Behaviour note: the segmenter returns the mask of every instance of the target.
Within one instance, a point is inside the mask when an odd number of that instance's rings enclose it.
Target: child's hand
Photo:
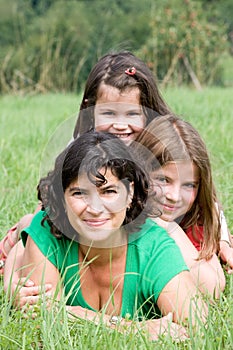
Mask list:
[[[160,217],[155,217],[157,218],[152,218],[152,220],[158,224],[158,225],[162,227],[170,233],[177,229],[180,226],[174,221],[166,221],[164,220]]]
[[[42,286],[36,286],[33,281],[32,281],[27,278],[21,278],[20,280],[16,282],[12,281],[11,288],[11,296],[14,307],[21,309],[26,305],[34,305],[40,303],[38,302],[45,298],[51,297],[51,293],[52,285],[50,284],[46,284]]]
[[[229,244],[225,241],[220,241],[220,247],[219,256],[224,264],[226,265],[226,270],[228,274],[232,274],[233,272],[233,248],[229,246]]]

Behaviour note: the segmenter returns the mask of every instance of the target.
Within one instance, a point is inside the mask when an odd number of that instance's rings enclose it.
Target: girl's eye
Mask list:
[[[184,184],[185,187],[190,189],[194,189],[198,187],[198,184],[192,183],[188,183]]]
[[[137,112],[130,112],[129,111],[128,116],[133,117],[141,117],[141,113]]]
[[[82,191],[74,191],[72,194],[72,196],[80,198],[84,196],[86,194]]]
[[[104,111],[106,112],[102,112],[102,115],[106,116],[110,116],[114,115],[114,112],[112,111]]]
[[[157,176],[154,180],[155,182],[159,182],[163,184],[166,184],[168,182],[166,178],[163,176]]]

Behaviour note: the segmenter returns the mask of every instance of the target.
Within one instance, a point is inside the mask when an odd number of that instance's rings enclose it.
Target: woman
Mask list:
[[[107,54],[100,59],[93,68],[88,77],[84,90],[79,113],[73,134],[74,138],[94,127],[97,131],[104,131],[112,133],[119,137],[128,145],[137,139],[148,124],[160,115],[164,115],[170,113],[169,108],[161,96],[155,80],[152,73],[145,63],[128,51],[112,53]],[[4,267],[7,256],[10,251],[18,241],[20,230],[30,224],[33,214],[27,214],[14,226],[9,231],[0,243],[0,274],[4,272]],[[233,250],[229,246],[230,240],[228,235],[224,235],[221,239],[219,254],[222,260],[228,263],[231,273],[233,265]]]
[[[129,327],[132,320],[148,319],[145,323],[139,323],[139,327],[148,331],[152,339],[156,339],[161,331],[161,320],[157,317],[166,316],[161,332],[170,327],[166,317],[171,312],[174,325],[190,322],[194,325],[199,325],[198,317],[204,322],[207,313],[206,308],[192,280],[178,247],[165,230],[146,217],[145,206],[148,195],[148,177],[136,157],[120,139],[110,134],[91,131],[76,139],[57,159],[53,171],[40,181],[38,189],[43,209],[36,214],[30,226],[21,233],[25,247],[22,263],[22,277],[29,277],[35,284],[48,283],[52,285],[51,291],[54,298],[59,299],[64,295],[70,312],[80,317],[97,321],[97,312],[102,312],[102,320],[111,327]],[[186,334],[183,327],[182,334]]]

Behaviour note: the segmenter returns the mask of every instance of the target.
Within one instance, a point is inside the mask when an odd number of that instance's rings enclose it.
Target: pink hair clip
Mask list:
[[[126,68],[125,73],[128,75],[135,75],[136,73],[136,68],[135,67],[131,67],[127,69]]]

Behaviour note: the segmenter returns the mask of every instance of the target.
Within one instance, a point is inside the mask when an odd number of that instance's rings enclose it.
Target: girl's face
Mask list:
[[[146,118],[140,104],[140,92],[138,88],[134,88],[128,89],[123,92],[116,88],[109,85],[101,84],[99,88],[98,95],[94,111],[95,119],[95,127],[97,131],[105,131],[114,134],[123,140],[128,146],[141,133],[146,123]]]
[[[108,169],[104,175],[107,181],[106,183],[100,187],[96,187],[96,185],[89,180],[86,174],[80,175],[77,180],[71,183],[69,187],[65,191],[65,202],[67,215],[71,225],[78,232],[80,242],[90,244],[90,242],[103,243],[103,246],[106,247],[106,243],[111,245],[121,243],[119,240],[122,234],[120,228],[125,218],[127,208],[130,204],[133,192],[133,185],[130,183],[130,191],[128,191],[122,181],[112,174],[111,170]]]
[[[155,194],[153,200],[155,199],[157,207],[162,212],[161,219],[168,221],[173,221],[178,218],[184,216],[191,208],[197,196],[199,184],[199,172],[197,166],[191,161],[182,161],[178,162],[172,162],[168,163],[157,170],[152,172],[152,177]]]

